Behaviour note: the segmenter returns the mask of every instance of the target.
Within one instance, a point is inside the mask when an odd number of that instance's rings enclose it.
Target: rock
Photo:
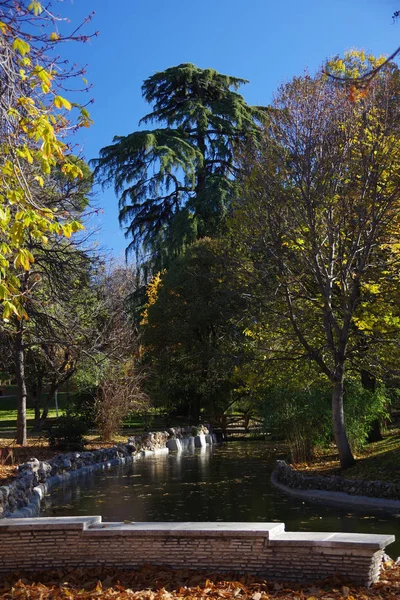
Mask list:
[[[370,497],[400,499],[400,486],[389,482],[353,480],[347,480],[342,476],[309,476],[297,471],[290,465],[284,461],[278,460],[276,464],[275,473],[277,480],[286,485],[295,489],[313,489],[334,491],[338,491],[356,495],[362,495]]]
[[[166,447],[167,440],[171,437],[172,432],[178,433],[181,438],[186,433],[183,428],[173,429],[130,437],[127,444],[119,444],[111,448],[105,448],[94,451],[74,452],[59,454],[49,461],[43,461],[33,458],[16,468],[17,478],[8,486],[0,486],[0,518],[4,517],[29,503],[33,488],[40,483],[44,484],[48,478],[57,475],[73,470],[80,469],[98,463],[106,462],[115,458],[124,458],[141,450],[150,451]]]
[[[181,452],[182,450],[182,446],[180,440],[175,438],[172,438],[168,440],[166,444],[167,448],[171,451],[177,452]]]

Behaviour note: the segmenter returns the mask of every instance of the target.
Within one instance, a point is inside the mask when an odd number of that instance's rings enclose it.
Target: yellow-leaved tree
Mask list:
[[[236,204],[232,225],[236,244],[251,265],[251,295],[259,294],[268,324],[271,342],[265,350],[266,360],[271,360],[279,354],[310,361],[331,386],[332,430],[342,467],[347,468],[355,462],[347,434],[345,414],[345,383],[351,372],[364,370],[375,374],[378,350],[397,354],[400,325],[396,299],[399,294],[400,232],[400,72],[396,64],[386,63],[364,89],[352,88],[354,79],[382,64],[382,60],[351,50],[343,58],[330,61],[325,70],[312,77],[307,74],[280,87],[259,147],[244,149],[243,170],[243,191]],[[341,86],[326,75],[328,70],[336,76],[341,72]],[[255,324],[260,318],[254,313]]]
[[[6,0],[0,4],[0,308],[3,322],[10,323],[15,339],[15,357],[18,407],[17,440],[19,444],[26,444],[26,389],[24,369],[24,321],[28,319],[27,301],[35,284],[28,275],[35,260],[33,248],[47,245],[50,238],[59,237],[69,238],[83,227],[76,215],[63,206],[48,202],[48,192],[54,171],[62,172],[67,178],[83,178],[81,163],[72,155],[66,137],[79,127],[87,127],[92,123],[85,105],[71,102],[65,95],[65,88],[80,87],[83,91],[89,89],[82,69],[71,67],[60,57],[60,48],[64,42],[86,42],[91,36],[81,34],[81,27],[91,19],[91,15],[70,33],[65,33],[67,21],[51,13],[48,6],[38,1]],[[82,83],[71,87],[71,79]]]
[[[70,159],[68,146],[65,140],[66,134],[75,128],[90,125],[90,117],[86,107],[71,102],[64,97],[63,86],[68,79],[82,76],[82,70],[70,70],[60,59],[57,46],[68,40],[84,41],[89,38],[80,34],[80,28],[76,29],[72,35],[64,36],[57,31],[57,25],[60,21],[37,1],[30,2],[7,0],[0,6],[0,297],[3,319],[18,318],[28,318],[24,308],[24,295],[19,292],[24,272],[29,270],[35,258],[26,246],[29,237],[46,243],[49,233],[69,237],[83,226],[67,214],[58,214],[56,209],[51,209],[41,200],[45,195],[40,192],[54,167],[61,164],[62,171],[72,177],[81,177],[82,173],[78,163]],[[77,119],[70,115],[78,111]]]

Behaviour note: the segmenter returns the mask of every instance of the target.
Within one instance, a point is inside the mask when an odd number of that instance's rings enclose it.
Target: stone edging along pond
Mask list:
[[[314,476],[305,474],[296,470],[284,461],[278,460],[271,478],[272,483],[282,491],[291,495],[313,502],[323,502],[338,505],[355,507],[360,506],[373,509],[389,511],[400,511],[400,484],[376,481],[353,480],[338,476]]]
[[[155,454],[168,453],[171,440],[181,437],[181,442],[185,442],[184,447],[200,447],[213,442],[212,436],[202,433],[195,437],[183,437],[184,432],[170,431],[151,433],[130,437],[127,444],[119,444],[111,448],[102,448],[94,451],[72,452],[57,455],[51,460],[43,461],[33,458],[17,467],[18,472],[14,480],[8,486],[0,486],[0,518],[14,518],[35,517],[40,514],[40,505],[43,498],[54,486],[69,482],[77,477],[94,472],[95,470],[104,469]]]

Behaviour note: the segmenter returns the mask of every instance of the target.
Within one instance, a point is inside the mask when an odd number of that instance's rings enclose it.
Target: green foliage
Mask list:
[[[264,421],[264,429],[277,435],[283,435],[289,446],[292,461],[296,463],[309,461],[313,456],[314,449],[319,446],[326,447],[332,442],[331,423],[331,390],[328,385],[322,386],[315,385],[308,388],[298,389],[279,387],[270,387],[265,389],[261,410]],[[364,389],[360,383],[350,379],[345,385],[345,416],[347,433],[353,450],[358,451],[365,445],[373,422],[388,418],[388,409],[390,405],[389,393],[383,385],[378,386],[375,392]]]
[[[74,394],[71,399],[66,411],[68,416],[75,418],[87,424],[88,427],[94,427],[96,420],[96,397],[97,389],[93,389],[92,392],[82,392],[79,394]]]
[[[254,320],[258,325],[260,308],[270,337],[267,344],[260,341],[266,359],[313,360],[320,373],[331,382],[333,428],[342,466],[347,468],[354,462],[343,419],[343,392],[348,370],[367,370],[378,376],[382,356],[397,358],[400,323],[398,310],[400,247],[400,214],[399,139],[400,75],[397,65],[389,64],[382,68],[360,97],[351,97],[347,86],[340,85],[321,72],[296,78],[279,88],[262,141],[254,148],[245,148],[242,168],[243,188],[236,205],[232,225],[234,239],[252,265],[249,293],[258,297],[254,312]],[[372,62],[360,52],[352,52],[342,62],[352,75],[358,64],[361,73]],[[258,336],[257,327],[250,327],[250,334]]]
[[[305,462],[311,459],[316,446],[324,443],[330,429],[330,392],[329,388],[322,389],[316,388],[296,390],[280,387],[271,387],[266,389],[261,411],[264,419],[264,429],[277,435],[283,435],[288,444],[291,454],[291,459],[294,463]]]
[[[191,429],[191,435],[194,437],[198,436],[201,432],[202,434],[202,427],[200,426],[192,426]]]
[[[148,286],[148,298],[143,325],[144,359],[151,369],[147,390],[156,405],[175,410],[196,422],[203,410],[211,418],[223,413],[234,400],[235,372],[239,360],[240,344],[243,335],[235,320],[245,303],[229,282],[229,274],[226,270],[227,251],[221,242],[205,238],[186,250],[183,256],[175,260],[167,272],[155,278],[155,283]]]
[[[113,182],[120,199],[120,223],[126,226],[126,236],[131,239],[128,250],[151,252],[156,258],[156,267],[160,268],[185,247],[200,237],[217,234],[224,229],[226,213],[232,193],[237,167],[234,157],[234,146],[241,140],[257,137],[258,122],[264,118],[264,109],[248,106],[237,90],[246,80],[221,74],[211,69],[200,69],[191,64],[182,64],[149,77],[142,86],[143,98],[153,106],[153,110],[141,120],[142,124],[154,123],[162,127],[153,130],[137,131],[126,136],[115,136],[113,144],[100,150],[100,158],[93,161],[96,175],[105,183]]]
[[[391,403],[390,394],[384,385],[378,385],[375,392],[364,389],[360,383],[352,380],[346,383],[345,388],[345,415],[347,432],[351,446],[356,451],[362,449],[366,443],[373,421],[383,421],[389,417],[388,411]]]
[[[64,90],[71,87],[66,81],[83,74],[75,65],[71,68],[60,58],[58,45],[66,41],[83,41],[91,36],[80,35],[78,26],[71,35],[64,34],[62,41],[52,29],[58,17],[50,12],[50,6],[43,7],[40,2],[23,3],[6,0],[0,6],[0,40],[2,59],[0,67],[1,87],[4,91],[0,108],[0,121],[8,125],[1,130],[0,179],[0,295],[3,320],[7,322],[16,317],[28,319],[28,315],[24,305],[28,295],[21,287],[25,272],[29,272],[37,257],[28,246],[31,239],[43,245],[52,234],[70,238],[72,234],[83,228],[82,224],[58,206],[49,206],[45,201],[47,195],[43,191],[54,170],[62,172],[66,178],[79,179],[85,175],[75,158],[70,156],[69,146],[63,141],[69,129],[89,126],[91,122],[88,111],[77,103],[73,106],[81,112],[77,118],[71,117],[73,107],[70,101],[63,97]]]
[[[87,441],[84,436],[88,433],[89,429],[87,423],[82,420],[72,416],[59,417],[56,424],[51,426],[47,434],[49,445],[56,450],[65,451],[81,451],[87,443]]]

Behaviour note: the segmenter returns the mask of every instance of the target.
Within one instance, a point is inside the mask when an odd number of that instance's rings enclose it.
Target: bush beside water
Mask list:
[[[332,417],[331,404],[331,388],[312,387],[306,390],[298,391],[281,388],[267,388],[262,403],[262,411],[264,427],[267,431],[275,431],[284,432],[284,437],[289,446],[292,462],[297,463],[306,462],[312,459],[315,448],[328,446],[333,440],[331,432],[331,421]],[[360,450],[366,443],[373,422],[377,420],[382,421],[389,418],[390,397],[384,385],[379,386],[375,392],[364,389],[359,383],[350,380],[345,387],[344,405],[347,435],[353,451]]]

